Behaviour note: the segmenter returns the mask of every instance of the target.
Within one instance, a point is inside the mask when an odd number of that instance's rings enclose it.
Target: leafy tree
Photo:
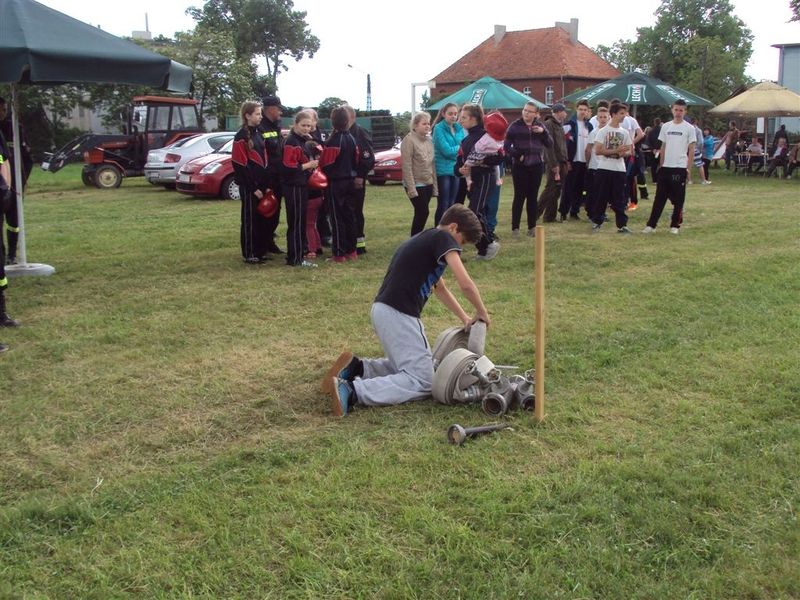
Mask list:
[[[406,111],[402,113],[396,113],[394,117],[395,126],[395,130],[398,138],[405,137],[410,131],[410,124],[412,116],[410,111]]]
[[[789,4],[792,15],[790,21],[800,21],[800,0],[790,0]]]
[[[238,114],[241,102],[254,96],[254,85],[257,80],[255,65],[248,59],[239,58],[233,49],[232,39],[228,33],[208,30],[200,25],[192,31],[177,33],[175,41],[175,59],[193,69],[193,97],[200,102],[199,108],[201,116],[214,115],[223,127],[225,115]]]
[[[71,85],[46,86],[30,85],[19,85],[18,90],[18,100],[20,108],[20,119],[26,130],[27,138],[38,160],[41,153],[61,146],[74,137],[75,131],[66,127],[64,120],[70,114],[74,107],[81,104],[85,97],[84,89]],[[0,95],[11,102],[10,87],[0,84]]]
[[[641,57],[637,53],[636,43],[628,40],[619,40],[610,46],[599,45],[595,50],[596,53],[623,73],[627,73],[637,71],[648,71],[647,65],[642,62]]]
[[[317,108],[318,116],[321,118],[329,118],[332,110],[335,108],[344,104],[348,104],[348,102],[337,97],[328,97],[321,101]]]
[[[638,28],[636,41],[620,40],[610,47],[600,46],[597,52],[622,71],[641,70],[670,83],[697,93],[715,102],[721,101],[736,88],[748,81],[743,72],[752,53],[752,34],[741,19],[735,16],[730,0],[663,0],[655,13],[657,22],[651,27]]]
[[[294,6],[292,0],[207,0],[202,8],[191,8],[186,11],[202,26],[210,30],[227,32],[235,41],[236,54],[241,58],[249,60],[258,56],[264,56],[267,66],[267,83],[269,91],[277,91],[277,80],[279,73],[287,69],[284,61],[286,57],[299,60],[306,56],[312,57],[319,48],[319,39],[312,35],[305,21],[306,12],[293,10]]]

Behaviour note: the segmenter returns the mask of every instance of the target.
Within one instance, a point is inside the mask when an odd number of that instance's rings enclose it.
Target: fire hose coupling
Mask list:
[[[447,438],[450,443],[459,446],[463,444],[466,439],[478,436],[483,434],[510,428],[509,424],[502,423],[476,427],[465,428],[458,424],[454,424],[449,427],[447,433]]]
[[[484,412],[489,415],[496,416],[502,415],[515,408],[533,410],[535,405],[534,388],[534,370],[529,370],[523,375],[506,376],[501,369],[482,353],[485,342],[486,324],[480,321],[472,325],[469,334],[461,328],[451,328],[440,334],[433,347],[434,365],[434,374],[432,392],[434,400],[443,404],[457,404],[480,403]],[[502,366],[502,369],[514,370],[518,367]]]

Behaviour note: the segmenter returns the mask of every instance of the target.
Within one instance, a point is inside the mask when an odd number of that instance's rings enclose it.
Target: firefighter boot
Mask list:
[[[7,314],[6,309],[6,303],[5,294],[4,290],[0,290],[0,327],[18,327],[19,323],[13,319]]]

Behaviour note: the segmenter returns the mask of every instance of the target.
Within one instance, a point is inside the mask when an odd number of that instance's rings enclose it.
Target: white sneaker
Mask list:
[[[501,245],[495,241],[490,243],[487,247],[486,255],[486,259],[489,260],[493,259],[499,251]]]
[[[711,185],[712,182],[708,180],[705,180],[701,183],[704,185]]]
[[[518,238],[520,235],[520,230],[518,229],[512,229],[512,238]]]
[[[651,234],[655,232],[655,230],[654,228],[650,226],[646,226],[642,231],[643,234]]]
[[[679,234],[680,230],[679,228],[675,227],[671,227],[670,229],[670,233],[673,234]]]
[[[536,236],[536,231],[535,227],[531,227],[533,228],[529,228],[527,232],[527,237],[531,237],[535,238]]]

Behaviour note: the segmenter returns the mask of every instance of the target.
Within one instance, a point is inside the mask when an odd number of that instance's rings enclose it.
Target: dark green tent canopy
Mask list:
[[[520,109],[528,102],[533,102],[540,108],[547,107],[543,103],[516,90],[496,79],[486,76],[472,83],[429,106],[427,110],[438,110],[447,103],[454,103],[460,105],[467,103],[479,104],[485,109]]]
[[[680,98],[684,99],[688,105],[713,106],[713,103],[706,99],[666,83],[659,79],[636,72],[631,72],[610,80],[595,85],[589,88],[575,92],[563,98],[564,102],[573,103],[585,98],[593,104],[602,99],[607,100],[618,98],[623,102],[631,106],[642,105],[661,105],[670,106],[675,99]]]
[[[160,55],[63,14],[32,0],[0,0],[0,82],[32,84],[87,83],[111,83],[145,85],[178,93],[189,93],[192,75],[191,69]]]

